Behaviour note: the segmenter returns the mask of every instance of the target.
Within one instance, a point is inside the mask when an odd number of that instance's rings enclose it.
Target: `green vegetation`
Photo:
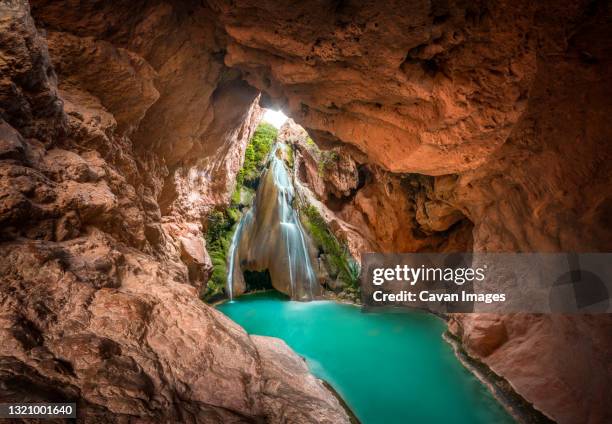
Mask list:
[[[241,186],[237,184],[232,194],[231,199],[231,204],[233,205],[237,205],[241,203]]]
[[[359,292],[359,279],[360,269],[359,265],[350,254],[347,246],[338,240],[329,229],[325,221],[313,205],[307,205],[301,209],[306,219],[305,224],[306,228],[317,244],[325,253],[332,266],[338,270],[340,279],[344,282],[347,291],[356,294]]]
[[[252,188],[255,185],[265,161],[277,137],[277,129],[273,126],[267,123],[261,123],[257,128],[245,151],[245,158],[243,166],[237,175],[237,187],[245,185]]]
[[[227,265],[229,249],[234,231],[241,217],[239,206],[251,199],[258,182],[259,176],[265,164],[266,159],[277,137],[277,129],[268,123],[261,123],[257,128],[246,149],[244,163],[236,178],[236,186],[231,198],[230,206],[224,210],[217,210],[210,213],[207,219],[207,228],[205,236],[207,247],[213,266],[212,274],[207,284],[206,290],[203,294],[203,300],[210,301],[223,295],[227,278]]]
[[[231,207],[224,211],[217,210],[210,213],[207,219],[208,223],[207,230],[205,236],[207,249],[212,262],[213,268],[211,276],[207,284],[206,290],[203,295],[204,300],[209,300],[223,294],[227,277],[227,257],[235,225],[240,218],[240,212],[235,208]]]
[[[289,168],[293,169],[294,165],[294,149],[292,145],[286,145],[286,163]]]
[[[338,153],[334,151],[320,151],[318,165],[317,164],[319,176],[323,176],[324,171],[335,163],[337,163],[339,159]]]
[[[321,178],[326,170],[338,162],[340,157],[337,151],[331,150],[320,150],[312,138],[309,135],[306,140],[306,145],[308,149],[316,160],[317,162],[317,169],[318,173]]]

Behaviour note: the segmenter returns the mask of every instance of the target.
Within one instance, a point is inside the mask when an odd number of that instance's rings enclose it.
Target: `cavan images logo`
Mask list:
[[[419,308],[441,313],[489,312],[494,313],[600,313],[611,312],[610,296],[612,281],[612,254],[548,254],[476,253],[428,254],[417,253],[413,254],[365,254],[362,259],[363,272],[361,277],[362,289],[362,301],[365,308],[386,307],[390,306]]]

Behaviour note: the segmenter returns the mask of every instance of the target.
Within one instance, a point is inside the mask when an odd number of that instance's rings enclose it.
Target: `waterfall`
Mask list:
[[[236,267],[236,263],[238,259],[238,257],[236,253],[238,244],[241,234],[244,223],[247,217],[251,215],[251,211],[249,211],[243,215],[240,220],[232,237],[231,244],[229,248],[229,257],[227,279],[227,290],[230,300],[233,300],[233,296],[234,274],[235,270],[240,268],[238,263],[238,267]]]
[[[308,243],[297,212],[293,205],[295,197],[294,187],[282,157],[283,145],[277,144],[270,155],[267,169],[262,175],[252,208],[244,214],[235,231],[229,251],[227,289],[230,299],[246,291],[246,285],[243,275],[243,270],[269,270],[273,287],[289,295],[294,299],[309,300],[321,293],[312,264]]]
[[[308,298],[313,299],[313,285],[316,284],[316,280],[305,240],[303,229],[300,222],[299,217],[292,204],[295,194],[293,184],[289,177],[283,161],[276,152],[281,146],[277,145],[272,155],[270,170],[274,176],[274,180],[278,193],[277,199],[281,232],[286,246],[288,269],[292,297],[297,297],[296,288],[296,280],[298,276],[303,276],[307,290]]]

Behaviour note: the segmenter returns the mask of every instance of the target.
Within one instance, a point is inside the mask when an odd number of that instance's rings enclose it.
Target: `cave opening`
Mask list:
[[[271,279],[270,273],[268,269],[261,271],[245,270],[243,274],[246,287],[246,292],[260,291],[267,290],[274,290]]]
[[[276,109],[266,108],[263,116],[263,120],[271,124],[278,129],[287,121],[288,117],[281,109]]]

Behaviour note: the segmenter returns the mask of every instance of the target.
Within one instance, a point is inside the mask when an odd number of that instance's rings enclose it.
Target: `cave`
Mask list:
[[[244,270],[244,277],[246,285],[246,292],[266,290],[270,290],[273,289],[272,282],[269,270],[265,269],[267,270],[261,271],[256,271]]]
[[[217,280],[227,278],[227,258],[213,255],[215,247],[205,237],[213,216],[224,214],[227,229],[235,225],[233,213],[247,214],[247,208],[232,199],[246,153],[266,109],[282,110],[291,120],[278,134],[291,146],[295,168],[286,169],[313,201],[333,236],[352,259],[367,253],[592,253],[604,256],[612,251],[612,159],[610,113],[612,109],[610,3],[601,1],[481,2],[352,1],[260,2],[249,0],[117,1],[16,0],[0,4],[0,289],[2,346],[0,350],[0,402],[25,402],[30,387],[36,401],[76,401],[79,421],[240,422],[351,422],[350,413],[331,389],[312,375],[297,353],[276,339],[250,334],[199,297]],[[445,337],[461,359],[509,390],[515,406],[531,417],[563,423],[612,422],[610,369],[612,314],[455,313],[444,316]],[[266,239],[287,222],[277,222],[265,231],[252,231],[249,253],[264,272],[236,271],[245,284],[236,293],[292,286],[280,270],[256,255],[260,240],[268,258],[283,249]],[[358,296],[335,278],[337,270],[318,272],[308,278],[316,293],[300,293],[304,299],[358,303]],[[301,243],[300,256],[325,256],[313,238]],[[253,178],[245,185],[255,193],[265,181]],[[224,301],[228,295],[220,285],[211,300]],[[229,236],[215,246],[222,250],[232,243]]]

